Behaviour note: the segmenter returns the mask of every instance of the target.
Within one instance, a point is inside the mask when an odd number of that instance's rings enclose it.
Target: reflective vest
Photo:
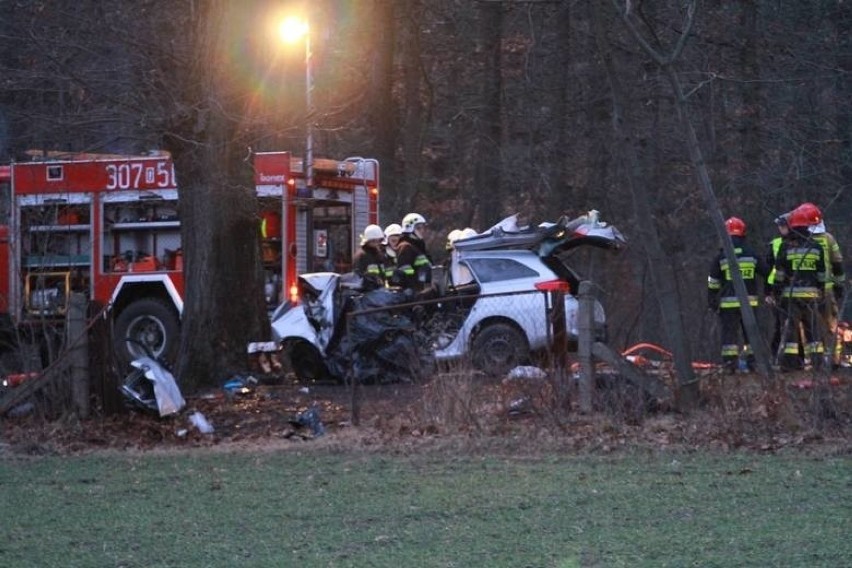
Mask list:
[[[775,263],[777,259],[780,248],[783,242],[784,238],[780,236],[775,238],[771,242],[771,263],[772,261],[771,269],[767,278],[767,284],[770,286],[774,284],[776,274]]]
[[[776,289],[781,288],[781,293],[784,298],[794,298],[810,300],[820,299],[825,286],[826,270],[822,247],[815,242],[801,239],[796,239],[785,244],[780,251],[776,266]]]
[[[825,287],[826,291],[831,291],[836,284],[842,285],[845,279],[845,275],[843,271],[843,260],[838,243],[834,237],[828,233],[820,233],[812,236],[812,239],[819,244],[823,252],[826,273],[825,282]]]
[[[731,269],[723,250],[718,256],[711,268],[708,278],[708,293],[713,294],[718,294],[719,300],[718,306],[723,309],[740,308],[740,303],[733,285]],[[767,271],[764,262],[757,257],[750,248],[741,241],[734,242],[738,265],[747,290],[749,304],[754,307],[758,305],[757,290],[757,276],[764,277]]]

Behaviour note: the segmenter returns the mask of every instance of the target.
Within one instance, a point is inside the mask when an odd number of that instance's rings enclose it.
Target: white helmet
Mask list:
[[[415,226],[419,224],[426,224],[427,222],[425,218],[421,215],[417,213],[409,213],[403,218],[402,223],[402,228],[403,232],[408,233],[414,232]]]
[[[396,223],[392,223],[385,228],[384,231],[385,242],[387,242],[387,238],[393,236],[398,236],[402,235],[403,231],[401,225]]]
[[[366,242],[374,240],[383,241],[385,236],[383,231],[381,227],[375,224],[371,224],[366,226],[364,232],[361,237],[361,245],[364,245]]]
[[[449,250],[453,247],[453,243],[458,239],[462,238],[463,231],[457,229],[453,229],[448,235],[446,245],[446,249]]]
[[[477,231],[469,227],[461,231],[461,235],[457,238],[461,239],[465,239],[473,237],[478,235]]]

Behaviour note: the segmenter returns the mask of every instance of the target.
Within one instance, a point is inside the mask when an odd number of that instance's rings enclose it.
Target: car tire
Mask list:
[[[290,363],[290,367],[298,379],[302,381],[315,381],[324,379],[328,376],[328,372],[324,362],[317,348],[306,341],[297,339],[295,340],[287,340],[284,344],[284,350]]]
[[[529,356],[529,349],[527,339],[519,329],[507,323],[494,323],[485,326],[477,334],[472,345],[473,362],[475,367],[489,375],[496,376],[504,375],[513,368],[525,362]]]
[[[133,359],[147,355],[139,344],[144,344],[150,350],[150,354],[170,364],[174,364],[179,346],[180,321],[177,312],[162,300],[146,298],[134,302],[126,306],[119,314],[114,323],[113,340],[117,358],[124,366],[128,366]],[[127,337],[136,341],[126,341]]]

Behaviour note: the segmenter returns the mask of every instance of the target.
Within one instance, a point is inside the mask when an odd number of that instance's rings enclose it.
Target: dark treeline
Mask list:
[[[674,96],[665,75],[629,32],[617,12],[627,7],[645,37],[655,46],[674,46],[682,37],[686,2],[427,0],[319,0],[308,3],[313,28],[314,114],[306,116],[303,51],[287,52],[273,41],[268,27],[280,3],[264,2],[134,0],[130,2],[8,0],[0,3],[0,161],[16,158],[26,149],[129,152],[159,147],[194,156],[193,166],[179,166],[179,176],[201,177],[205,158],[187,150],[217,137],[231,164],[240,164],[248,149],[303,151],[306,120],[316,124],[316,155],[378,157],[383,165],[382,222],[389,223],[414,210],[430,219],[433,249],[439,254],[448,231],[469,226],[482,230],[518,210],[534,223],[596,208],[630,238],[630,248],[619,257],[584,257],[585,273],[599,283],[616,344],[664,340],[653,271],[673,274],[693,357],[716,357],[710,316],[704,311],[708,267],[720,245],[688,154]],[[806,200],[819,204],[847,256],[852,249],[850,184],[852,180],[852,6],[840,0],[801,2],[720,2],[696,1],[695,21],[674,68],[688,98],[686,118],[694,126],[724,216],[738,215],[749,225],[748,239],[760,250],[774,235],[773,217]],[[637,216],[650,216],[669,265],[662,268],[647,252]],[[244,170],[231,165],[220,170],[225,188],[248,183]],[[619,117],[614,116],[613,84],[617,82],[624,94]],[[229,20],[219,27],[199,25],[219,10]],[[635,181],[646,189],[645,208],[635,207]],[[634,164],[624,160],[625,143],[636,152]],[[217,44],[202,36],[221,33]]]

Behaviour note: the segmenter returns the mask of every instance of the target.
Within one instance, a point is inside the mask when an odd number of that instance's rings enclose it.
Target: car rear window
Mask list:
[[[538,272],[519,262],[511,259],[499,258],[488,258],[486,259],[469,259],[467,262],[480,282],[484,283],[536,277],[541,276]]]

